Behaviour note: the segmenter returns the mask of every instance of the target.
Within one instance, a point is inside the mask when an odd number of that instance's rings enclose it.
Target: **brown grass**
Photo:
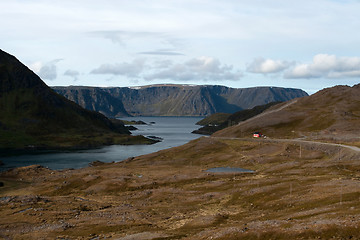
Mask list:
[[[327,239],[333,237],[337,239],[358,238],[359,219],[360,219],[358,182],[360,178],[357,157],[344,151],[340,162],[337,155],[337,150],[315,148],[303,146],[301,158],[299,154],[299,145],[292,143],[280,143],[256,141],[223,140],[208,138],[201,138],[183,146],[162,151],[123,162],[96,166],[78,170],[49,171],[31,167],[3,175],[1,180],[6,186],[0,190],[0,230],[2,237],[21,239],[55,238],[59,236],[66,239],[82,239],[107,238],[120,239],[125,236],[152,236],[156,239],[214,239],[319,239]],[[221,166],[238,167],[255,170],[255,173],[239,173],[217,174],[204,172],[208,168]],[[20,179],[28,174],[26,181]]]

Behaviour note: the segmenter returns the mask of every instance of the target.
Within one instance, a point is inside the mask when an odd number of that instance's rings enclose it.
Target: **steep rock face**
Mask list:
[[[276,101],[286,101],[295,98],[307,96],[306,92],[299,89],[282,88],[272,87],[260,87],[239,89],[220,86],[166,85],[153,85],[133,88],[123,87],[106,88],[84,87],[77,87],[73,86],[67,87],[54,87],[53,89],[60,94],[88,109],[98,111],[110,116],[124,116],[131,115],[136,116],[140,115],[147,116],[207,116],[219,112],[231,113]]]
[[[305,92],[299,89],[288,88],[272,87],[264,87],[242,88],[237,89],[235,88],[229,88],[222,86],[207,86],[216,94],[225,98],[229,104],[233,104],[238,106],[242,109],[248,109],[252,108],[256,106],[263,105],[272,102],[282,102],[290,100],[294,98],[302,97],[307,95]]]
[[[70,87],[66,88],[58,87],[53,87],[54,90],[68,99],[78,104],[86,109],[97,111],[107,116],[116,117],[124,117],[130,116],[125,109],[121,100],[113,96],[108,92],[102,88],[80,87]]]
[[[69,139],[76,135],[80,139],[80,135],[86,134],[89,138],[93,134],[129,134],[129,131],[122,125],[112,123],[111,121],[102,114],[84,109],[73,102],[56,93],[50,88],[35,74],[13,56],[8,54],[0,49],[0,148],[21,148],[26,145],[38,143],[43,145],[45,136],[52,139],[50,144],[54,143],[64,136]]]

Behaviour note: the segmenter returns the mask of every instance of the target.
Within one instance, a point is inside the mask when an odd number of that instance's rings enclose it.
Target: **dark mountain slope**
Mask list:
[[[199,125],[204,125],[199,129],[192,132],[198,134],[210,135],[218,131],[230,126],[235,125],[241,122],[251,118],[261,113],[267,109],[281,102],[273,102],[263,105],[257,106],[252,108],[239,111],[232,114],[216,113],[198,122]]]
[[[196,123],[196,125],[204,126],[211,125],[219,125],[225,122],[231,114],[227,113],[216,113],[204,118]]]
[[[223,86],[209,86],[179,85],[153,85],[133,88],[122,87],[108,88],[75,87],[54,87],[53,89],[60,94],[88,109],[98,111],[110,116],[142,115],[147,116],[207,116],[219,112],[231,113],[276,101],[285,101],[299,97],[308,96],[305,92],[299,89],[280,88],[270,87],[261,87],[240,89],[230,88]],[[90,91],[96,93],[96,96],[85,93]]]
[[[214,136],[219,136],[240,137],[243,133],[250,136],[253,131],[261,131],[271,137],[295,137],[306,136],[314,138],[343,140],[358,139],[360,132],[360,84],[352,87],[346,86],[337,86],[322,90],[310,96],[297,99],[274,106],[263,113],[257,116],[232,127],[227,128],[214,134]]]
[[[48,147],[71,147],[75,146],[84,147],[92,145],[98,145],[115,143],[129,138],[129,131],[121,124],[114,124],[102,114],[92,111],[86,110],[56,93],[51,89],[35,74],[14,57],[1,50],[0,52],[0,148],[23,148],[29,145]]]

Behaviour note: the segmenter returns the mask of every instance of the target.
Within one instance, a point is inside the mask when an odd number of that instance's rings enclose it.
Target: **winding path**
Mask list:
[[[302,143],[318,145],[328,146],[332,146],[345,148],[358,152],[360,152],[360,148],[359,147],[347,145],[341,144],[332,143],[320,142],[308,140],[294,139],[269,139],[270,141],[285,142],[291,142]]]
[[[321,142],[305,140],[297,139],[274,139],[271,138],[267,139],[256,139],[256,141],[261,140],[261,141],[274,142],[289,142],[302,143],[327,146],[332,146],[346,148],[356,152],[360,152],[360,148],[359,147],[341,144],[331,143]],[[226,137],[216,137],[208,136],[209,138],[220,139],[238,140],[251,141],[255,141],[255,139],[248,138],[244,138]]]
[[[313,141],[309,140],[295,139],[274,139],[270,138],[268,139],[260,139],[263,141],[284,142],[291,142],[302,143],[318,145],[328,146],[332,146],[346,148],[356,152],[360,152],[360,148],[355,146],[352,146],[341,144],[330,143]],[[262,117],[266,115],[280,111],[294,104],[299,100],[297,98],[288,102],[282,106],[278,108],[273,110],[269,110],[255,116],[239,123],[238,122],[237,126],[247,123],[248,121],[252,121],[257,118]],[[222,139],[243,140],[247,141],[250,139],[248,138],[243,138],[223,137],[217,137],[209,136],[207,137],[214,138]]]

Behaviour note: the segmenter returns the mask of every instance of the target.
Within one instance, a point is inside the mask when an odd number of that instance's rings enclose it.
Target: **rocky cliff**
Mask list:
[[[110,117],[119,117],[130,116],[125,109],[121,99],[115,97],[104,88],[86,87],[80,87],[72,86],[70,87],[53,87],[54,90],[68,99],[78,104],[84,108],[90,110],[96,111]]]
[[[125,87],[114,87],[108,88],[86,87],[73,86],[67,87],[52,87],[55,91],[69,99],[88,109],[97,111],[111,117],[134,116],[207,116],[218,112],[233,113],[243,109],[248,109],[256,106],[278,101],[287,101],[291,99],[300,97],[307,96],[307,93],[299,89],[273,87],[231,88],[223,86],[213,85],[149,85],[151,86],[135,87],[131,88]]]

